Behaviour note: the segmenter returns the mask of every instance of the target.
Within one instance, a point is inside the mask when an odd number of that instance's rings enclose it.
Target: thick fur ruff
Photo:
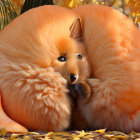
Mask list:
[[[68,96],[67,97],[66,81],[58,72],[54,72],[53,68],[41,68],[36,65],[21,64],[19,65],[15,64],[12,62],[8,62],[4,64],[3,64],[1,69],[0,72],[1,80],[0,82],[1,86],[2,96],[3,106],[7,113],[12,119],[25,126],[26,128],[34,130],[41,130],[54,131],[63,130],[63,129],[68,127],[69,126],[70,116],[70,104]]]
[[[119,130],[127,132],[133,130],[140,131],[140,30],[135,26],[133,22],[129,20],[126,16],[114,9],[104,6],[81,6],[73,10],[82,18],[84,29],[84,39],[87,49],[89,60],[91,67],[91,71],[93,78],[89,79],[89,83],[93,91],[91,99],[87,102],[83,100],[83,101],[79,100],[79,107],[86,119],[90,127],[95,129],[102,128],[107,128],[111,130]]]

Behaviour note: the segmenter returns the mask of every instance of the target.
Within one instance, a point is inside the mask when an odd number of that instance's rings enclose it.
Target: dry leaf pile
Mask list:
[[[42,132],[36,132],[18,133],[7,133],[3,128],[0,132],[0,140],[6,140],[4,139],[13,140],[94,140],[92,139],[97,140],[140,140],[140,133],[137,133],[133,131],[129,134],[126,134],[122,132],[116,131],[105,131],[105,129],[102,129],[94,131],[77,131],[59,132],[50,132],[46,133]]]

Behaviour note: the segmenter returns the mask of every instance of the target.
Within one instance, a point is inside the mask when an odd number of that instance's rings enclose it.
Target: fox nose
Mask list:
[[[77,76],[73,74],[70,74],[70,78],[71,82],[75,81],[77,78]]]

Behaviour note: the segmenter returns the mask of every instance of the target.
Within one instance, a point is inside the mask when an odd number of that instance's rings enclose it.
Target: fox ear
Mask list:
[[[82,37],[83,32],[82,29],[82,25],[80,17],[77,17],[73,23],[70,28],[70,37],[77,40],[82,40],[82,39],[83,35]]]

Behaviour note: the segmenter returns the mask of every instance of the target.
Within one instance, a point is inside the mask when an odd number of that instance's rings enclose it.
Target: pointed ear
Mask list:
[[[81,20],[80,17],[77,17],[73,23],[70,28],[70,37],[77,40],[82,40],[83,35],[82,26]]]

